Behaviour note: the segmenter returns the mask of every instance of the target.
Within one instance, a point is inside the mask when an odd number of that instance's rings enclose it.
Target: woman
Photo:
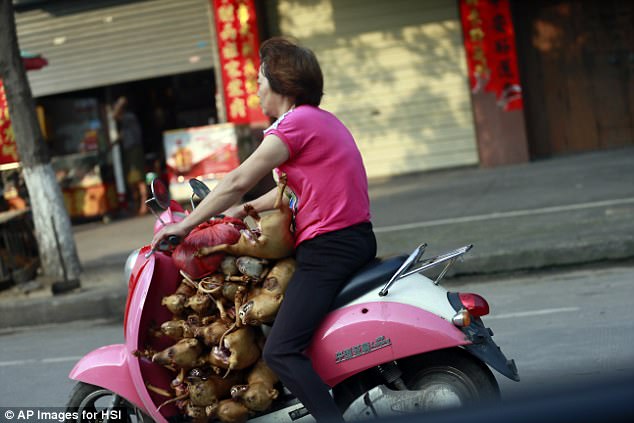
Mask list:
[[[303,352],[308,345],[315,330],[328,311],[333,299],[351,275],[376,255],[376,242],[370,221],[367,179],[360,153],[351,134],[335,116],[319,108],[323,90],[323,77],[318,61],[311,51],[282,38],[273,38],[263,43],[260,49],[261,65],[258,77],[260,103],[265,114],[278,119],[265,131],[262,143],[245,162],[222,179],[211,194],[182,222],[164,228],[152,239],[153,246],[168,235],[184,236],[194,227],[219,213],[245,218],[242,206],[232,206],[265,175],[273,170],[286,173],[295,215],[296,269],[263,350],[263,358],[284,384],[306,407],[317,420],[343,421],[341,414],[324,384]],[[250,203],[258,212],[273,208],[277,187]]]
[[[131,202],[130,207],[133,213],[142,215],[147,213],[147,207],[145,203],[147,196],[147,186],[144,177],[145,170],[144,155],[141,126],[135,114],[130,111],[128,107],[128,101],[126,97],[119,97],[113,108],[113,115],[118,125],[119,137],[114,143],[121,143],[123,150],[123,164],[127,186],[130,193],[130,198]]]

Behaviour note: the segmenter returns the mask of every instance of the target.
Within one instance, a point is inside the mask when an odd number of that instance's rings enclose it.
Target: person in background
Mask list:
[[[3,212],[8,211],[10,207],[8,202],[5,197],[5,187],[4,180],[2,176],[0,176],[0,194],[2,194],[0,197],[0,213]]]
[[[142,215],[148,212],[144,202],[147,198],[147,187],[145,179],[145,172],[144,153],[141,128],[137,118],[127,107],[128,102],[126,97],[123,96],[118,98],[113,108],[113,115],[117,123],[119,137],[115,142],[121,142],[123,165],[128,192],[130,193],[129,199],[130,203],[129,208],[133,213]]]
[[[320,66],[313,52],[283,38],[273,38],[264,42],[260,49],[261,65],[258,77],[260,105],[265,114],[277,119],[264,133],[264,139],[251,156],[221,180],[212,192],[183,221],[165,227],[155,235],[152,244],[153,248],[164,238],[171,235],[184,237],[199,224],[220,213],[240,218],[245,218],[244,208],[235,203],[264,176],[274,170],[286,174],[295,216],[296,269],[263,350],[263,358],[284,384],[304,405],[317,421],[344,421],[341,413],[323,382],[304,353],[317,327],[327,313],[336,295],[353,274],[376,256],[376,241],[371,224],[367,176],[360,152],[351,133],[337,117],[319,107],[323,93],[323,78]],[[277,187],[250,203],[259,212],[274,208]]]
[[[164,159],[156,153],[151,153],[146,156],[146,162],[150,165],[146,167],[146,171],[145,175],[146,185],[149,187],[154,179],[158,179],[162,182],[167,186],[169,186],[169,179],[164,166],[163,167]]]

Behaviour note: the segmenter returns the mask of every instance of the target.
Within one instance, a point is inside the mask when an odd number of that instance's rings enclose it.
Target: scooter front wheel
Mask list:
[[[97,386],[81,382],[78,382],[73,389],[70,394],[66,409],[66,418],[65,423],[99,423],[107,421],[136,423],[139,422],[151,422],[152,419],[126,400],[107,389]]]

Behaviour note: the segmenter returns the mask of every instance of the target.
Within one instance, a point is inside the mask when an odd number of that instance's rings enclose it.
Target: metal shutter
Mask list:
[[[209,0],[167,0],[133,1],[100,0],[96,1],[68,1],[38,2],[36,6],[16,8],[16,23],[20,48],[33,53],[41,53],[48,59],[49,65],[42,69],[28,74],[34,97],[154,77],[212,68],[212,55],[216,48],[211,35]]]
[[[279,0],[272,4],[269,13],[270,25],[279,28],[280,34],[294,37],[315,52],[322,66],[325,80],[325,94],[322,107],[335,113],[351,130],[362,152],[369,177],[380,177],[431,169],[478,163],[476,143],[457,2],[446,0],[411,1],[407,0],[317,0],[309,2]]]

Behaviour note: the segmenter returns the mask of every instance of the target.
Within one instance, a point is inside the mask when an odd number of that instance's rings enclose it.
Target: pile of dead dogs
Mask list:
[[[245,256],[241,257],[226,256],[221,265],[222,271],[200,280],[193,280],[185,276],[175,293],[162,299],[162,303],[173,313],[174,318],[161,324],[158,335],[165,335],[177,341],[173,346],[151,355],[152,362],[173,369],[176,375],[172,383],[173,393],[147,386],[167,398],[165,404],[174,402],[182,412],[196,422],[205,422],[216,418],[224,422],[241,422],[246,420],[250,414],[266,411],[279,394],[274,387],[278,380],[261,358],[264,337],[259,326],[274,319],[295,266],[294,258],[281,259],[268,267],[268,261]]]
[[[213,254],[223,256],[216,271],[203,278],[195,279],[181,269],[182,281],[174,293],[162,299],[162,305],[169,309],[174,317],[153,330],[155,336],[167,336],[176,342],[162,351],[142,351],[136,352],[173,371],[175,376],[171,384],[171,392],[148,384],[148,389],[166,398],[161,407],[174,403],[182,414],[196,423],[217,420],[230,423],[244,422],[250,416],[267,411],[279,394],[276,386],[278,379],[260,357],[265,339],[260,325],[273,322],[295,268],[293,236],[289,233],[291,213],[282,203],[285,177],[278,187],[280,192],[275,212],[261,218],[247,207],[247,211],[259,225],[255,230],[243,231],[238,242],[200,249],[196,254],[199,258]]]

